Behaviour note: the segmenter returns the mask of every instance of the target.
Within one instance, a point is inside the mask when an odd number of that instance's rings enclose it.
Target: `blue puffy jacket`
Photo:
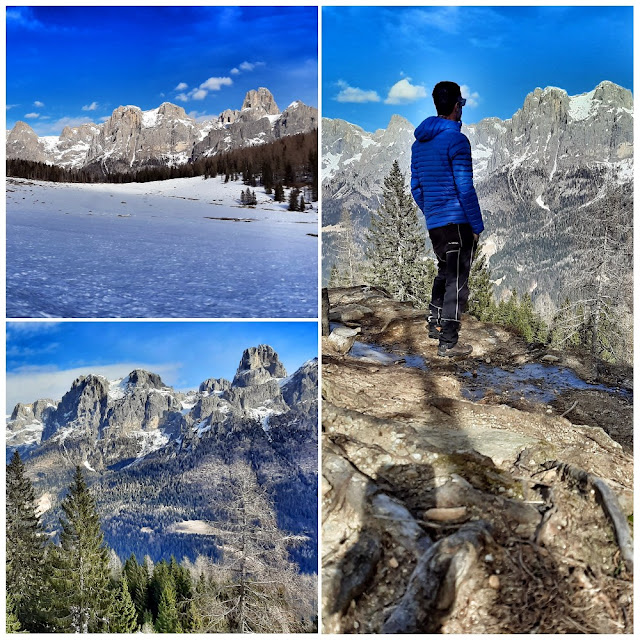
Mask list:
[[[412,145],[411,186],[413,197],[425,216],[428,230],[452,223],[470,223],[473,233],[480,234],[484,228],[477,196],[473,184],[472,162],[470,144],[466,136],[461,133],[461,123],[443,118],[432,116],[423,121],[414,132],[416,140]]]

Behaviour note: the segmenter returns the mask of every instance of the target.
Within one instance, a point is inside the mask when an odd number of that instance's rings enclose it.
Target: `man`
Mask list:
[[[458,342],[462,313],[466,308],[469,293],[468,282],[471,264],[480,234],[484,228],[482,216],[473,183],[470,143],[461,130],[462,109],[466,102],[457,83],[444,81],[437,84],[432,94],[437,114],[424,120],[415,131],[416,140],[412,147],[412,171],[411,188],[413,197],[425,216],[428,231],[438,263],[438,272],[434,281],[428,319],[429,337],[439,340],[438,355],[451,357],[470,355],[473,347]]]

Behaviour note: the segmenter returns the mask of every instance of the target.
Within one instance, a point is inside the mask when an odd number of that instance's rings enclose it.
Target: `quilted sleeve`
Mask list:
[[[424,196],[419,178],[419,174],[416,161],[416,149],[415,144],[412,147],[411,172],[411,191],[414,199],[421,211],[424,213]]]
[[[466,136],[461,134],[456,142],[451,145],[450,152],[450,156],[455,186],[461,206],[471,226],[474,233],[479,234],[484,230],[482,216],[476,192],[473,183],[473,175],[470,143]]]

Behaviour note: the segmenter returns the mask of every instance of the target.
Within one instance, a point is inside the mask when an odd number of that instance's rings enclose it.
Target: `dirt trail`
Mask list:
[[[359,331],[350,352],[330,338],[323,338],[323,625],[327,632],[556,633],[561,632],[628,633],[632,628],[632,573],[626,517],[632,514],[632,373],[629,368],[604,366],[572,353],[551,352],[541,345],[530,346],[504,329],[465,318],[461,339],[475,346],[471,357],[460,361],[436,357],[437,341],[428,339],[423,312],[396,302],[375,289],[353,288],[330,291],[332,327],[343,326]],[[612,489],[622,525],[614,526],[598,481]]]

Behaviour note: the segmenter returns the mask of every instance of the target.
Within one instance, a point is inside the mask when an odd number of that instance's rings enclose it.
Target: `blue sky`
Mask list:
[[[211,377],[232,379],[245,349],[267,343],[274,348],[289,374],[294,373],[299,366],[318,355],[316,322],[37,322],[8,322],[6,351],[7,365],[7,411],[11,411],[16,402],[30,402],[45,397],[60,399],[80,374],[96,373],[116,380],[138,367],[158,373],[165,383],[180,389],[197,388],[202,381]]]
[[[7,127],[12,127],[17,120],[27,121],[39,135],[59,135],[63,127],[89,121],[102,122],[117,106],[131,104],[148,111],[166,100],[177,104],[196,117],[215,116],[227,108],[239,109],[247,91],[262,86],[270,88],[281,111],[296,99],[317,107],[317,7],[39,7],[7,7]]]
[[[600,81],[609,80],[633,91],[633,15],[631,7],[567,7],[545,6],[532,7],[441,6],[437,7],[324,7],[322,15],[322,112],[324,117],[345,119],[370,131],[386,127],[392,114],[400,114],[417,126],[424,118],[436,114],[430,92],[439,80],[452,80],[461,85],[468,104],[463,111],[463,123],[471,124],[487,117],[509,118],[523,105],[526,95],[538,87],[557,86],[574,95],[591,91]]]

